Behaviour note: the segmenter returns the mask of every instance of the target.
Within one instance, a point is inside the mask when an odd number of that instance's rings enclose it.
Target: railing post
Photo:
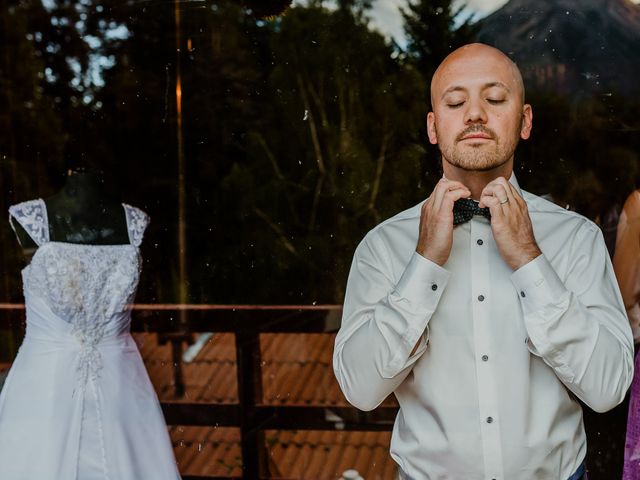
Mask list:
[[[185,393],[185,387],[182,369],[182,355],[183,351],[182,346],[183,339],[178,337],[170,340],[172,348],[172,357],[173,363],[172,367],[174,376],[174,389],[176,398],[182,398]]]
[[[266,447],[264,441],[264,432],[259,428],[256,405],[257,401],[262,399],[262,385],[260,340],[259,333],[253,332],[246,332],[240,329],[236,334],[237,375],[240,416],[241,444],[243,479],[256,480],[265,476],[269,476]]]

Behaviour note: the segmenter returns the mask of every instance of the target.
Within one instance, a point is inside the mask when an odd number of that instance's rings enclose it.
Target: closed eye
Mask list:
[[[505,102],[505,100],[503,99],[487,99],[487,102],[493,105],[497,105]]]
[[[454,109],[458,108],[462,106],[464,102],[460,102],[456,103],[451,103],[447,104],[448,107]]]

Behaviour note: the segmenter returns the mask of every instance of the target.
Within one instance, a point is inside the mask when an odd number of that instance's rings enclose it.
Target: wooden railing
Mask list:
[[[178,395],[185,390],[182,372],[182,350],[196,332],[230,332],[235,334],[238,398],[238,404],[171,403],[163,401],[162,406],[167,423],[171,425],[239,427],[241,436],[242,479],[271,478],[264,435],[264,430],[361,430],[366,431],[391,430],[397,409],[383,406],[372,412],[363,412],[351,407],[289,406],[262,405],[262,362],[260,344],[260,333],[334,333],[338,327],[340,307],[336,305],[308,306],[174,305],[150,305],[134,305],[132,332],[156,332],[161,342],[170,342],[172,346],[174,384]],[[25,312],[21,305],[0,304],[1,317],[0,328],[11,331],[16,336],[21,335]],[[231,477],[185,476],[182,480],[227,479]],[[15,345],[21,340],[16,337]]]

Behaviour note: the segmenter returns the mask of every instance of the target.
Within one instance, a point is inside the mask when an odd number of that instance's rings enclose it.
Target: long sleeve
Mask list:
[[[593,409],[600,412],[607,411],[622,401],[631,382],[633,374],[633,341],[612,266],[601,233],[597,227],[586,221],[569,246],[573,251],[562,279],[558,275],[547,258],[543,254],[512,274],[512,281],[519,293],[524,316],[525,327],[529,336],[529,348],[532,354],[540,356],[553,370],[566,387]]]
[[[392,269],[383,244],[369,235],[357,248],[349,275],[343,311],[342,325],[336,337],[333,360],[334,371],[343,392],[350,403],[363,410],[371,410],[378,406],[406,377],[415,363],[426,350],[428,342],[428,323],[437,306],[450,274],[444,269],[414,252],[397,283],[392,278]]]
[[[614,268],[635,341],[640,343],[640,191],[635,191],[628,197],[621,214],[618,225],[615,252],[613,262]]]

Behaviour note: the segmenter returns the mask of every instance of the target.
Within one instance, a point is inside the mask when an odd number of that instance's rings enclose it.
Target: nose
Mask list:
[[[472,124],[479,123],[483,124],[487,122],[487,114],[481,99],[471,99],[466,103],[465,120],[465,124]]]

